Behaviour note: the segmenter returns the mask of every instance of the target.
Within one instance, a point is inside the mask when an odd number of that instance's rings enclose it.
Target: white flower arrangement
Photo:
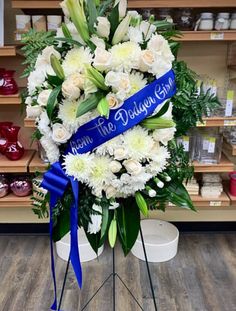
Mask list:
[[[172,69],[174,58],[168,41],[159,33],[156,25],[152,20],[144,21],[136,11],[126,12],[127,6],[127,0],[116,0],[112,10],[116,10],[116,14],[105,14],[99,17],[98,10],[95,15],[91,15],[85,1],[64,0],[61,5],[66,16],[72,20],[57,30],[54,46],[47,46],[37,57],[34,70],[29,74],[28,81],[27,115],[37,117],[37,129],[41,136],[40,141],[45,150],[51,164],[59,160],[65,175],[79,182],[83,190],[82,197],[83,211],[88,214],[84,226],[88,234],[94,235],[100,232],[104,220],[103,213],[107,208],[116,222],[116,215],[122,210],[124,200],[136,202],[136,207],[146,215],[148,208],[144,198],[149,203],[159,195],[160,189],[167,187],[171,179],[166,173],[171,155],[169,148],[169,143],[174,137],[176,129],[172,117],[172,108],[170,100],[166,101],[155,110],[151,119],[147,118],[142,122],[119,135],[107,141],[89,152],[81,154],[74,152],[64,153],[70,144],[71,137],[85,124],[99,116],[109,118],[110,113],[122,108],[126,100]],[[140,108],[137,95],[137,100],[133,102],[133,109],[125,112],[133,120]],[[125,123],[124,116],[120,115],[120,122]],[[111,16],[116,16],[117,20],[113,21]],[[111,223],[106,222],[107,229]],[[165,198],[169,197],[166,191]]]

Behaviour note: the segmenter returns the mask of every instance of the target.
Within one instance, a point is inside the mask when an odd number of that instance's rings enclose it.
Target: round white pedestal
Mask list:
[[[173,225],[165,221],[150,219],[140,221],[147,254],[148,262],[164,262],[169,260],[173,258],[177,253],[179,236],[179,232],[177,228]],[[140,259],[144,261],[145,259],[142,244],[141,238],[140,234],[139,234],[136,242],[133,247],[131,251],[133,255]]]
[[[86,262],[95,259],[102,254],[104,247],[99,248],[98,255],[96,254],[90,245],[85,233],[83,229],[79,227],[78,232],[79,250],[81,263],[82,262]],[[70,245],[70,232],[63,237],[60,241],[56,242],[56,250],[59,257],[64,260],[67,261],[69,257]]]

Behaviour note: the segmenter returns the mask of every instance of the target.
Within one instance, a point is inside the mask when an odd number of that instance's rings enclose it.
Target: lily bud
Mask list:
[[[110,107],[109,109],[109,104],[106,98],[104,96],[103,100],[102,98],[98,104],[97,109],[99,113],[101,116],[105,116],[107,118],[109,117]]]
[[[136,192],[135,195],[135,199],[138,206],[143,215],[146,217],[148,216],[148,207],[146,202],[144,198],[140,192]]]
[[[85,14],[83,0],[66,0],[66,5],[68,9],[71,19],[75,26],[78,32],[81,37],[86,43],[89,42],[90,37],[89,32],[88,25]]]
[[[51,64],[52,67],[54,71],[58,78],[61,78],[59,79],[64,80],[65,77],[63,69],[59,61],[55,55],[53,53],[50,58]]]
[[[64,23],[62,23],[62,26],[61,26],[63,34],[64,34],[65,38],[73,39],[71,34],[66,24]]]
[[[108,90],[108,88],[105,84],[105,79],[101,73],[97,70],[94,68],[90,66],[86,66],[86,75],[89,80],[97,87],[103,90]]]
[[[127,9],[127,0],[116,0],[114,5],[115,7],[118,3],[119,5],[118,7],[119,11],[119,18],[121,19],[125,17]]]
[[[116,242],[117,234],[117,222],[115,218],[115,216],[111,222],[108,233],[108,237],[109,243],[112,249],[113,248],[114,248]]]
[[[112,45],[115,45],[122,41],[122,40],[127,33],[128,31],[129,25],[131,20],[131,16],[127,15],[122,21],[117,28],[114,34],[112,41]]]

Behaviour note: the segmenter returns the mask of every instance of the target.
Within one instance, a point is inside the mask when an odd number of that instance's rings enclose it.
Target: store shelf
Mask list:
[[[37,1],[33,0],[12,0],[12,8],[31,9],[51,9],[60,8],[60,5],[59,5],[61,1],[55,0],[41,0]]]
[[[223,145],[223,149],[222,147],[223,152],[224,152],[230,155],[235,156],[236,156],[236,145],[234,145],[224,140]]]
[[[219,172],[230,172],[234,170],[234,165],[223,153],[219,164],[208,164],[200,163],[196,161],[193,162],[194,168],[195,173],[204,172],[204,173]]]
[[[31,128],[35,128],[36,127],[35,124],[35,119],[29,118],[25,118],[24,121],[24,127]]]
[[[33,150],[25,150],[24,156],[19,160],[15,161],[12,161],[6,158],[5,156],[1,155],[0,156],[0,173],[13,173],[28,172],[28,167],[32,158],[33,158],[35,151]]]
[[[151,211],[149,217],[168,221],[177,222],[224,222],[222,221],[229,222],[236,221],[236,204],[235,206],[223,207],[198,207],[196,212],[195,212],[181,208],[173,207],[168,207],[165,212],[157,211]]]
[[[32,205],[31,195],[24,197],[20,197],[16,196],[12,193],[10,193],[10,194],[2,198],[0,198],[0,208],[5,207],[31,207]]]
[[[147,1],[139,0],[128,0],[128,4],[130,8],[170,8],[168,7],[174,8],[178,8],[182,7],[189,8],[190,5],[189,0],[145,0]],[[235,0],[225,0],[227,1],[219,0],[200,0],[196,1],[192,1],[191,4],[191,8],[208,8],[227,7],[236,7],[236,4]]]
[[[20,94],[18,93],[14,95],[10,95],[4,96],[5,95],[0,95],[0,105],[16,105],[21,104],[21,101]]]
[[[34,155],[34,156],[29,164],[29,172],[33,173],[36,172],[45,172],[46,168],[47,170],[48,164],[49,163],[43,163],[41,159],[40,159],[37,151]]]
[[[227,31],[183,31],[182,33],[182,37],[176,39],[176,40],[181,41],[235,41],[236,39],[236,32],[235,30],[229,31],[231,30]]]
[[[203,118],[203,123],[199,122],[197,123],[197,127],[213,127],[230,126],[236,126],[236,117],[212,117],[208,118]]]
[[[174,8],[185,7],[189,8],[189,0],[145,0],[147,1],[139,0],[129,0],[128,3],[129,8],[166,8],[170,7]],[[12,7],[15,8],[29,9],[52,8],[59,8],[59,3],[62,1],[54,0],[41,0],[37,1],[33,0],[12,0]],[[236,7],[236,3],[235,0],[228,0],[224,1],[220,0],[201,0],[190,3],[192,8],[206,8],[229,7]]]
[[[2,46],[4,47],[0,47],[0,56],[16,56],[16,47],[14,46]]]

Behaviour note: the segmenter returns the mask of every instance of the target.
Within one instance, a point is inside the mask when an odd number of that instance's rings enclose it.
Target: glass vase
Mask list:
[[[13,161],[18,160],[24,155],[24,149],[20,142],[18,140],[18,135],[20,128],[19,126],[12,126],[8,127],[5,127],[5,132],[7,143],[7,145],[4,153],[7,158]]]
[[[17,93],[18,91],[18,87],[15,80],[13,76],[14,76],[15,71],[13,70],[6,70],[1,73],[2,79],[2,84],[0,88],[0,95],[12,95]]]

